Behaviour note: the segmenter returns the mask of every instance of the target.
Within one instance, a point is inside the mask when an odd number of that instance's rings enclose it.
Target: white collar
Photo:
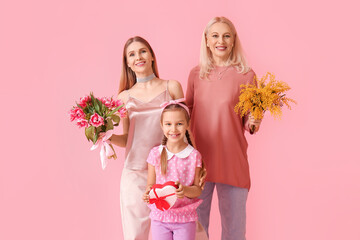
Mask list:
[[[179,152],[174,154],[175,153],[170,152],[164,145],[160,145],[159,148],[160,155],[161,153],[163,148],[165,147],[167,154],[167,160],[170,160],[174,155],[179,158],[185,158],[189,156],[190,154],[194,149],[189,143],[186,148]]]

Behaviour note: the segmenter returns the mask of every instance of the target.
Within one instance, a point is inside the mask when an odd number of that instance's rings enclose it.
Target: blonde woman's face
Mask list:
[[[207,35],[207,47],[209,48],[216,63],[226,62],[228,59],[232,50],[234,43],[234,36],[229,26],[225,23],[215,23],[210,27],[208,32]]]
[[[149,49],[143,43],[139,42],[132,42],[127,48],[126,54],[127,60],[127,64],[135,73],[137,77],[144,77],[149,75],[153,73],[152,66],[153,57]]]

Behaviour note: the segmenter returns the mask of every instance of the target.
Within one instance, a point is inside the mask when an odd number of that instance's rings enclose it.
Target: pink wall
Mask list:
[[[116,95],[119,79],[122,47],[127,38],[138,34],[149,40],[157,55],[162,78],[179,80],[185,90],[188,72],[198,61],[201,32],[210,18],[219,15],[227,16],[235,23],[251,64],[259,76],[270,70],[281,80],[287,81],[293,89],[290,94],[299,102],[293,111],[285,111],[282,121],[276,121],[267,115],[258,134],[249,138],[249,157],[251,166],[252,186],[248,201],[247,237],[251,240],[270,240],[337,239],[360,240],[359,220],[360,211],[359,160],[359,113],[357,103],[359,80],[358,74],[359,38],[358,29],[359,17],[357,1],[289,1],[283,0],[235,1],[144,1],[136,0],[123,3],[119,1],[6,1],[0,8],[1,124],[3,130],[1,139],[0,192],[0,239],[59,239],[115,240],[122,239],[119,204],[119,181],[124,157],[110,163],[105,171],[101,170],[98,152],[89,152],[90,146],[82,132],[71,124],[66,113],[78,97],[93,91],[99,96]],[[212,214],[211,231],[212,239],[219,239],[219,215],[216,209]],[[123,157],[123,150],[118,149],[118,155]]]

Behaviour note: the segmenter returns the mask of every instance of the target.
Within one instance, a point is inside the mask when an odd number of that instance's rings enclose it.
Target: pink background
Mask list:
[[[333,1],[290,1],[286,0],[220,1],[127,1],[20,1],[3,2],[0,7],[1,125],[3,130],[1,140],[0,193],[0,239],[58,239],[117,240],[122,238],[119,204],[119,185],[124,151],[117,148],[119,159],[111,162],[105,171],[101,170],[98,152],[89,152],[90,145],[82,132],[69,122],[67,112],[78,98],[92,91],[98,96],[109,96],[117,94],[123,44],[130,36],[141,35],[150,42],[156,52],[161,78],[180,80],[185,91],[189,71],[198,62],[201,33],[207,22],[214,16],[226,16],[234,21],[252,67],[259,76],[271,71],[281,80],[288,82],[293,89],[289,94],[299,102],[292,111],[285,110],[282,120],[277,121],[267,114],[258,134],[248,137],[252,184],[248,202],[247,238],[251,240],[269,240],[338,239],[355,240],[360,239],[359,217],[360,213],[359,158],[359,113],[357,101],[359,94],[358,60],[360,39],[358,34],[359,6],[355,0]],[[212,214],[210,233],[213,239],[220,239],[219,214],[216,207]]]

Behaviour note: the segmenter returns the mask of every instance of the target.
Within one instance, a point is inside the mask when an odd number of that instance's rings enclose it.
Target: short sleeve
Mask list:
[[[196,154],[196,167],[200,167],[201,169],[202,165],[202,157],[200,153],[200,152],[197,151]]]
[[[154,166],[156,165],[156,161],[157,157],[155,156],[157,156],[156,151],[158,151],[158,147],[156,147],[152,149],[151,150],[148,156],[147,161],[150,164]]]
[[[255,85],[257,84],[256,79],[255,81],[256,76],[255,72],[252,69],[248,72],[247,72],[245,76],[246,76],[246,84],[250,84]]]

